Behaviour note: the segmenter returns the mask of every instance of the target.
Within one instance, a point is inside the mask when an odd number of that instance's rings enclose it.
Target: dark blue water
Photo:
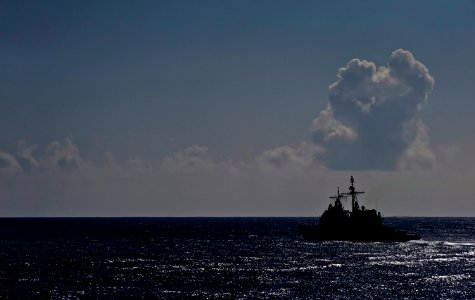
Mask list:
[[[367,299],[373,298],[475,299],[475,218],[387,218],[386,223],[420,234],[423,240],[404,243],[366,243],[334,242],[312,243],[304,242],[297,233],[297,224],[314,223],[315,219],[305,218],[129,218],[87,219],[0,219],[0,298],[107,298],[138,297],[173,298],[299,298],[303,299],[314,298]]]

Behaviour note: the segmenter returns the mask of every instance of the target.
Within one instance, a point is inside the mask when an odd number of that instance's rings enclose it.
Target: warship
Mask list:
[[[300,225],[298,229],[305,241],[330,241],[334,240],[339,241],[366,242],[405,242],[411,240],[417,240],[421,237],[416,234],[410,234],[392,227],[383,224],[383,219],[380,212],[378,212],[374,209],[367,209],[363,206],[360,207],[358,201],[358,195],[365,193],[357,190],[354,186],[354,179],[351,175],[349,192],[341,194],[338,187],[336,195],[330,197],[334,202],[329,204],[328,209],[322,214],[318,225]],[[342,202],[351,196],[351,211],[345,209]]]

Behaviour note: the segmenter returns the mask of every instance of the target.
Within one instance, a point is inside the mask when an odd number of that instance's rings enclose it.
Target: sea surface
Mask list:
[[[253,298],[338,299],[401,299],[406,298],[429,299],[475,299],[475,218],[386,218],[385,223],[422,235],[422,240],[400,243],[304,242],[297,232],[297,224],[311,224],[319,221],[314,218],[43,218],[2,218],[0,222],[0,298],[117,298],[132,297],[178,299],[198,298],[219,299]]]

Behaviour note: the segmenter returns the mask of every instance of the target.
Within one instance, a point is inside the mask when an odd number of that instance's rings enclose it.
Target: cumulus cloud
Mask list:
[[[344,125],[339,121],[334,118],[333,111],[331,106],[326,106],[328,107],[320,112],[318,117],[314,119],[311,129],[315,134],[321,134],[320,138],[326,141],[334,139],[341,139],[351,141],[356,139],[357,135],[352,128]]]
[[[47,148],[47,152],[48,156],[45,162],[48,166],[46,167],[54,167],[61,170],[68,171],[78,170],[83,164],[83,160],[81,157],[78,147],[74,144],[70,138],[66,138],[61,141],[55,141],[49,144]]]
[[[429,169],[434,168],[435,164],[435,156],[429,148],[429,137],[428,130],[427,126],[420,121],[416,123],[407,125],[410,127],[415,126],[415,128],[408,129],[409,133],[414,133],[414,136],[408,139],[409,144],[399,160],[398,164],[398,168],[402,170]]]
[[[208,147],[199,145],[192,145],[178,152],[171,156],[166,157],[163,161],[161,165],[162,168],[169,171],[195,171],[199,170],[208,169],[215,166],[215,161],[211,158]]]
[[[39,168],[39,164],[38,160],[34,157],[34,152],[37,148],[37,145],[29,145],[24,141],[20,140],[17,144],[17,148],[16,157],[22,168],[26,173],[30,173]]]
[[[54,141],[47,145],[37,158],[34,152],[38,149],[38,145],[29,145],[26,141],[20,140],[17,144],[17,150],[15,155],[5,152],[0,152],[0,168],[6,170],[17,170],[30,175],[34,172],[49,172],[55,170],[71,171],[79,169],[87,163],[81,157],[78,147],[74,144],[70,138],[66,138],[60,141]]]
[[[22,171],[22,169],[19,163],[14,156],[6,152],[0,152],[0,170],[7,171]]]
[[[315,157],[322,152],[322,147],[303,142],[299,147],[295,148],[288,146],[284,146],[269,150],[266,151],[256,159],[260,168],[265,171],[277,169],[280,170],[301,170],[310,166],[321,167],[316,162]]]
[[[398,49],[392,53],[387,66],[376,67],[375,63],[359,59],[353,59],[344,67],[339,69],[337,75],[337,81],[329,86],[329,103],[313,121],[311,129],[313,140],[316,144],[322,145],[327,151],[320,157],[328,167],[334,169],[375,169],[384,170],[400,168],[409,169],[432,166],[436,158],[429,147],[428,129],[417,117],[417,112],[423,108],[434,85],[434,80],[425,66],[414,58],[413,54],[407,50]]]

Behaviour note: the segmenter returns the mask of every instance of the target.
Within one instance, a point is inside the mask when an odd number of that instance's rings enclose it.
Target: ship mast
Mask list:
[[[361,191],[356,191],[355,187],[354,186],[354,179],[352,175],[350,181],[351,182],[351,186],[349,188],[350,192],[345,194],[352,196],[352,213],[354,213],[359,210],[359,205],[357,199],[357,195],[359,194],[361,194],[365,193]]]

